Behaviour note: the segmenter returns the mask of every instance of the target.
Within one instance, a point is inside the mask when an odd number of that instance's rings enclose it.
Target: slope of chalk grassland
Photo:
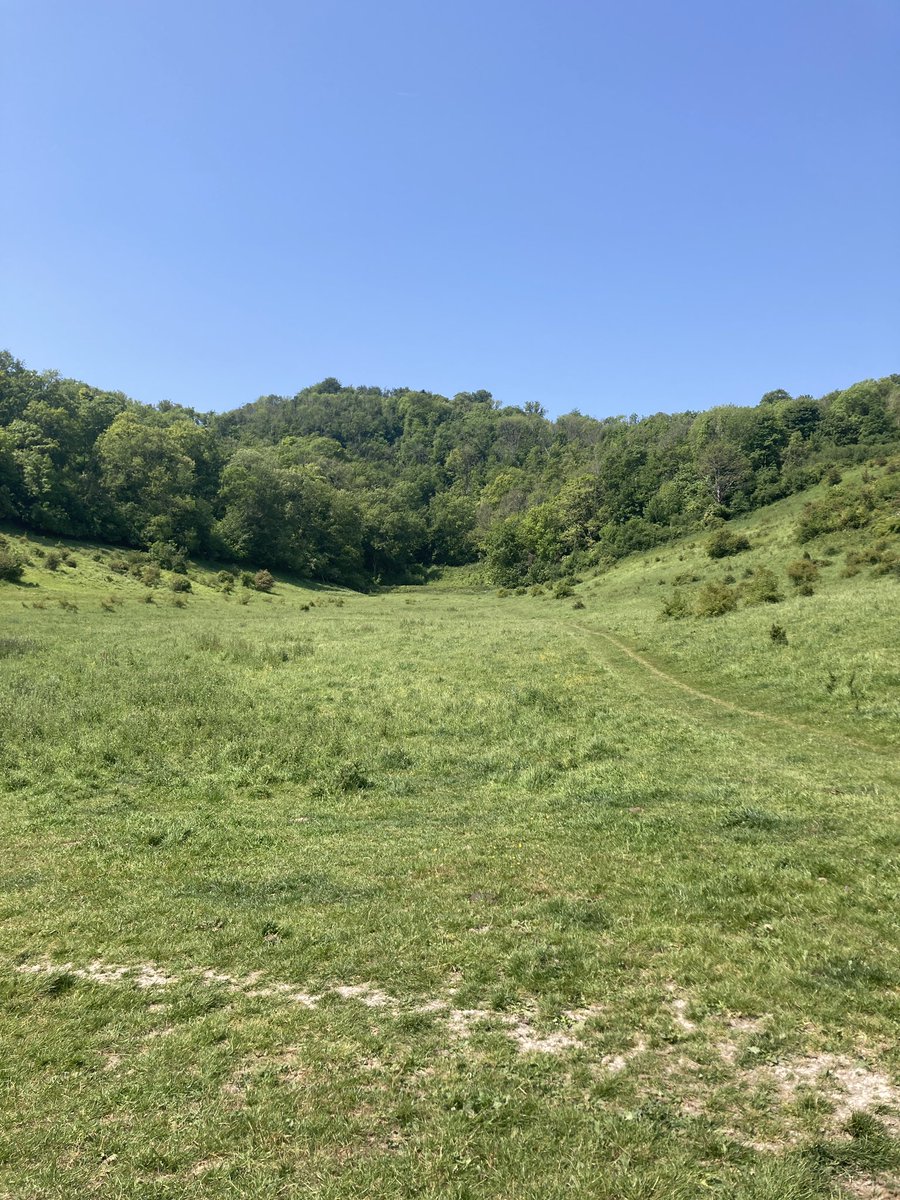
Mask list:
[[[7,534],[28,563],[21,584],[0,583],[0,1197],[37,1198],[411,1197],[801,1200],[898,1195],[900,1098],[898,920],[898,582],[890,572],[890,534],[859,527],[797,543],[800,497],[733,524],[752,548],[714,561],[701,534],[580,581],[570,596],[497,594],[467,579],[367,596],[278,580],[270,596],[197,566],[184,584],[119,551]],[[709,583],[733,590],[735,607],[717,616],[691,616]],[[747,603],[746,583],[762,565],[774,573],[781,602]],[[786,574],[806,550],[817,566],[810,596]]]

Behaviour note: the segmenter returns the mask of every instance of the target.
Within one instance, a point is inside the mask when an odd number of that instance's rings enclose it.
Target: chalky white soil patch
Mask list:
[[[884,1073],[845,1056],[830,1054],[818,1054],[777,1064],[765,1069],[776,1083],[782,1102],[793,1103],[804,1090],[811,1090],[827,1096],[834,1106],[834,1118],[844,1123],[856,1112],[867,1112],[877,1109],[891,1109],[900,1105],[900,1093]]]
[[[95,960],[80,968],[73,963],[54,963],[48,960],[41,960],[36,963],[19,965],[16,969],[19,973],[66,975],[100,984],[114,984],[127,982],[139,988],[163,987],[178,981],[177,977],[166,973],[152,962],[134,965],[122,965]]]
[[[313,1009],[329,995],[392,1013],[408,1011],[432,1015],[444,1023],[450,1036],[459,1040],[468,1040],[479,1026],[490,1024],[499,1028],[516,1046],[521,1053],[544,1053],[557,1054],[581,1044],[581,1035],[587,1022],[602,1011],[599,1005],[570,1010],[563,1014],[565,1029],[543,1033],[528,1015],[503,1013],[481,1008],[459,1009],[451,1004],[456,988],[449,987],[444,995],[411,1005],[403,1002],[371,984],[333,984],[317,993],[307,992],[290,983],[268,979],[261,970],[240,977],[203,967],[194,967],[180,975],[168,972],[152,963],[125,965],[95,960],[83,967],[69,962],[58,963],[45,958],[16,966],[15,970],[21,974],[68,975],[94,983],[110,985],[131,985],[141,988],[161,988],[191,980],[252,998],[267,997]],[[617,1058],[610,1070],[623,1070],[627,1060],[620,1065]]]
[[[409,1012],[428,1014],[444,1026],[449,1039],[465,1043],[482,1029],[506,1035],[520,1053],[559,1055],[585,1045],[589,1023],[604,1014],[604,1006],[594,1005],[563,1012],[556,1030],[541,1030],[533,1010],[506,1012],[454,1006],[453,1000],[459,989],[451,983],[441,995],[415,1003],[402,1001],[370,983],[346,984],[334,983],[313,994],[292,983],[271,979],[259,970],[240,977],[205,967],[192,967],[178,975],[151,962],[123,965],[96,959],[84,966],[44,958],[14,967],[19,974],[68,975],[99,985],[133,986],[142,989],[164,989],[181,982],[195,982],[252,998],[263,997],[313,1010],[330,996],[390,1014]],[[683,1050],[696,1037],[702,1037],[747,1088],[769,1088],[779,1110],[787,1110],[807,1093],[814,1093],[828,1101],[832,1108],[831,1121],[837,1131],[856,1112],[875,1112],[893,1128],[900,1128],[900,1090],[882,1069],[861,1058],[825,1053],[794,1057],[741,1070],[737,1065],[742,1045],[763,1027],[762,1019],[737,1017],[724,1024],[690,1019],[688,1000],[678,996],[674,985],[669,985],[670,998],[664,1007],[683,1036],[680,1047],[651,1048],[638,1030],[629,1049],[601,1057],[592,1070],[612,1076],[628,1070],[636,1060],[651,1056],[675,1089],[678,1079],[698,1078],[699,1067]],[[704,1110],[704,1097],[693,1087],[683,1098],[689,1109]]]
[[[893,1178],[853,1180],[853,1179],[842,1181],[842,1186],[847,1193],[858,1200],[900,1200],[900,1177]]]

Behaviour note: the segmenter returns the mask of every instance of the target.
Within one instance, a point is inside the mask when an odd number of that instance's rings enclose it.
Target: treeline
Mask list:
[[[0,355],[0,516],[48,534],[96,539],[146,549],[164,566],[190,555],[265,566],[353,586],[421,578],[428,566],[485,560],[491,579],[502,585],[541,582],[657,544],[715,517],[728,518],[807,487],[843,463],[861,460],[900,439],[900,374],[815,398],[772,391],[754,407],[720,406],[704,412],[597,420],[574,411],[550,421],[539,404],[502,408],[487,391],[444,396],[409,389],[349,388],[330,378],[291,397],[267,396],[227,414],[206,414],[167,402],[151,407],[49,372],[34,372],[4,351]]]

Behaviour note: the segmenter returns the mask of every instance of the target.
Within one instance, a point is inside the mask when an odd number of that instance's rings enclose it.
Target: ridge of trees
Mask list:
[[[163,565],[186,555],[257,564],[356,587],[421,578],[428,566],[463,564],[483,557],[491,580],[505,586],[540,582],[658,544],[703,523],[744,513],[810,486],[845,463],[861,461],[900,441],[900,375],[860,382],[817,399],[773,390],[752,407],[726,405],[699,412],[596,419],[574,410],[552,421],[538,403],[501,407],[486,390],[446,397],[425,391],[344,386],[332,377],[288,397],[266,396],[228,413],[204,413],[168,401],[152,407],[50,372],[34,372],[6,351],[0,353],[0,516],[46,534],[95,539],[149,550]]]

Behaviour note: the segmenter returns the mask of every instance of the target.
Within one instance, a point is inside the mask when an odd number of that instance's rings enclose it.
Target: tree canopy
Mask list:
[[[702,522],[737,515],[807,487],[842,463],[858,461],[900,439],[900,375],[865,381],[818,399],[770,390],[755,407],[720,406],[699,413],[596,419],[575,411],[550,420],[539,402],[503,407],[485,390],[448,397],[420,390],[346,387],[332,377],[288,397],[268,395],[226,414],[201,413],[169,402],[152,407],[53,373],[32,371],[6,351],[0,353],[0,517],[46,533],[111,541],[175,556],[189,554],[280,569],[353,586],[420,578],[428,566],[485,560],[490,577],[505,585],[538,582],[657,544]]]

